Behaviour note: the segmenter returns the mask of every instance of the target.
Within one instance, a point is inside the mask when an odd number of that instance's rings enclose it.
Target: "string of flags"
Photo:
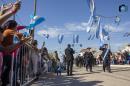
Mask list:
[[[49,34],[43,34],[43,35],[47,40],[49,38]]]
[[[88,21],[88,26],[87,24],[86,32],[90,33],[89,34],[88,40],[92,40],[96,37],[98,40],[99,38],[101,42],[104,42],[104,40],[109,40],[110,39],[109,32],[110,31],[104,30],[106,29],[102,26],[101,25],[101,18],[109,18],[114,19],[115,24],[119,25],[121,21],[121,18],[119,16],[107,17],[100,15],[97,14],[96,9],[95,3],[94,0],[87,0],[88,2],[88,4],[90,12],[90,17]],[[128,6],[124,4],[120,4],[122,5],[119,5],[119,12],[127,12],[128,10]]]
[[[115,22],[118,26],[121,20],[119,16],[116,16],[115,21]]]
[[[73,41],[74,45],[75,43],[79,43],[79,35],[73,35]]]
[[[108,31],[102,26],[101,25],[101,18],[110,18],[114,19],[115,24],[119,25],[121,21],[121,20],[120,16],[107,17],[100,15],[97,14],[96,9],[95,3],[94,0],[87,0],[88,2],[88,4],[90,12],[90,16],[88,22],[87,29],[86,27],[86,32],[90,33],[89,34],[88,40],[92,40],[96,38],[99,39],[100,39],[101,42],[104,42],[104,40],[108,40],[110,39],[109,32],[110,31]],[[37,26],[46,20],[45,19],[44,17],[36,16],[30,16],[30,20],[31,20],[29,25],[22,26],[18,26],[17,29],[18,30],[22,30],[24,29],[31,30],[35,29],[33,28]],[[125,12],[129,11],[128,10],[128,6],[125,4],[121,4],[120,6],[119,4],[119,8],[118,10],[120,13]],[[73,44],[77,43],[78,45],[79,41],[79,35],[73,35]],[[63,34],[59,34],[58,37],[58,43],[61,44],[63,40],[64,36]],[[49,38],[49,34],[43,34],[43,36],[47,39]],[[130,33],[126,33],[125,32],[124,37],[128,37],[130,34]],[[30,34],[27,32],[22,33],[26,36],[27,36]],[[18,41],[17,37],[14,36],[14,42]],[[79,45],[82,47],[82,44]]]
[[[129,37],[130,36],[130,32],[126,32],[123,36],[124,37]]]
[[[58,37],[58,43],[61,44],[63,40],[64,36],[63,34],[59,34]]]
[[[30,25],[25,28],[30,29],[35,29],[33,28],[40,24],[44,21],[45,21],[45,18],[37,16],[31,16],[31,18]]]
[[[30,30],[34,29],[34,27],[38,26],[40,24],[44,21],[46,20],[42,17],[36,16],[35,16],[31,18],[31,21],[29,25],[27,26],[20,26],[22,25],[17,26],[17,30],[21,30],[25,29]]]

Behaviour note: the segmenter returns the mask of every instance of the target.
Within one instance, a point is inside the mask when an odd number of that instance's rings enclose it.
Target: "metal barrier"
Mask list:
[[[25,86],[29,83],[37,78],[38,74],[40,74],[39,72],[41,69],[41,58],[39,54],[38,50],[33,49],[30,45],[25,45],[21,46],[16,52],[13,52],[12,57],[12,63],[10,75],[10,86]],[[1,60],[1,56],[0,58]]]

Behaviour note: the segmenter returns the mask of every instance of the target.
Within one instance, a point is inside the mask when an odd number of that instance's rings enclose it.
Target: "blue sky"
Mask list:
[[[35,32],[35,40],[36,38],[39,42],[39,46],[38,47],[40,48],[43,41],[46,41],[46,46],[47,46],[49,50],[63,50],[66,46],[68,43],[72,43],[72,40],[73,34],[78,34],[80,38],[80,43],[83,44],[83,48],[85,48],[89,46],[98,48],[100,43],[98,39],[91,40],[89,41],[87,40],[89,36],[87,32],[86,34],[85,27],[89,19],[90,15],[89,9],[88,5],[87,0],[36,0],[38,1],[37,6],[37,15],[40,16],[45,17],[46,21],[36,27]],[[130,7],[130,0],[95,0],[96,7],[97,13],[106,16],[114,16],[118,15],[121,16],[121,22],[119,26],[117,28],[116,25],[114,23],[114,19],[106,19],[102,18],[101,21],[102,24],[105,25],[109,26],[112,31],[111,34],[111,39],[110,41],[111,47],[113,51],[118,49],[121,46],[127,43],[130,43],[129,37],[123,37],[123,33],[128,32],[130,27],[130,12],[128,7],[128,12],[120,13],[118,11],[119,4],[120,5],[124,3],[129,7]],[[33,14],[33,0],[22,0],[22,5],[21,9],[18,13],[16,17],[16,19],[20,24],[27,25],[29,24],[30,20],[29,16],[32,14]],[[65,36],[61,45],[59,43],[58,45],[57,36],[59,34],[64,34]],[[41,34],[45,32],[50,34],[50,38],[49,39],[45,39]],[[3,0],[6,2],[11,2],[16,0]],[[80,48],[78,47],[80,46],[76,45],[75,49]],[[3,3],[1,2],[0,2],[1,5]]]

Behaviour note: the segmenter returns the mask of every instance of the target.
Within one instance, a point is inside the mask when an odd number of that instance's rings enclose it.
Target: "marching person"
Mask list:
[[[84,57],[86,65],[86,69],[88,72],[88,67],[91,73],[92,71],[93,59],[94,57],[91,51],[91,48],[87,48],[87,50],[84,55]]]
[[[75,53],[73,49],[72,49],[70,44],[67,45],[69,46],[65,49],[65,53],[67,65],[67,75],[70,76],[72,75],[73,62],[74,58],[73,54]]]
[[[107,67],[108,72],[111,73],[110,62],[111,64],[111,58],[110,58],[112,54],[110,49],[109,48],[108,44],[104,44],[103,47],[100,47],[100,51],[101,49],[102,51],[101,57],[103,58],[103,69],[104,73]]]

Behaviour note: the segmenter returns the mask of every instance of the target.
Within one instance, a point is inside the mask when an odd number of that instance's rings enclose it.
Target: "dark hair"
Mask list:
[[[10,29],[16,27],[17,26],[17,22],[14,20],[10,20],[6,22],[3,26],[3,28],[4,30],[8,28]]]
[[[69,45],[68,43],[68,47],[71,47],[70,43]]]

